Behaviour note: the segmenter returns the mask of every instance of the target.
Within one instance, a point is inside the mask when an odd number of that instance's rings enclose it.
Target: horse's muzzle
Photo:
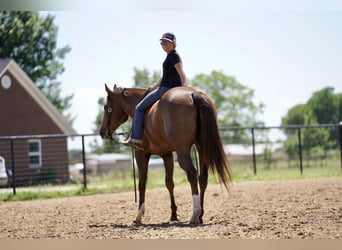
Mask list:
[[[109,133],[109,132],[108,128],[106,128],[102,127],[100,130],[100,134],[102,138],[103,139],[107,139],[111,137]]]

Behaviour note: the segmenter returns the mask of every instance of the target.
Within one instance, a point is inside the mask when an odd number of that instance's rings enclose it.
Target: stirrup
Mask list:
[[[143,148],[141,143],[135,142],[131,140],[133,139],[129,138],[126,140],[118,142],[125,146],[132,147],[137,150],[142,151],[143,151]]]

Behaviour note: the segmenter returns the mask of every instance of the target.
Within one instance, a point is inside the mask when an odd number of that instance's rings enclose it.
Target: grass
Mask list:
[[[78,189],[79,190],[67,191],[55,191],[51,192],[37,191],[29,191],[17,192],[15,196],[13,193],[0,194],[0,198],[1,196],[1,201],[5,202],[10,201],[23,201],[28,200],[45,199],[54,198],[65,197],[69,197],[79,195],[83,192],[82,191]]]
[[[335,177],[342,177],[342,170],[340,161],[339,157],[335,157],[327,161],[315,160],[303,160],[303,171],[301,174],[300,168],[300,164],[298,160],[292,160],[291,162],[285,161],[281,159],[274,159],[273,163],[268,163],[258,158],[256,164],[256,168],[257,173],[255,176],[251,162],[246,163],[236,162],[230,165],[234,166],[232,170],[234,177],[234,181],[259,180],[275,180],[298,179],[324,178]]]
[[[273,180],[287,180],[294,179],[292,180],[301,179],[323,178],[338,177],[342,177],[342,171],[337,169],[320,169],[314,168],[312,169],[304,169],[303,173],[302,175],[299,169],[281,169],[274,171],[270,170],[266,171],[264,170],[258,171],[256,175],[251,171],[234,175],[234,181],[236,182],[258,180],[256,181]]]
[[[54,186],[50,185],[26,188],[24,189],[18,188],[16,196],[9,192],[0,192],[0,202],[33,200],[88,195],[118,192],[132,190],[134,189],[133,175],[131,169],[125,170],[118,170],[102,176],[98,176],[88,175],[89,182],[85,190],[81,184],[74,185]],[[302,175],[298,167],[290,167],[286,164],[277,164],[276,167],[263,166],[262,163],[257,162],[257,174],[254,175],[253,169],[250,163],[245,164],[241,163],[232,163],[233,182],[253,181],[278,180],[301,179],[321,178],[342,177],[342,172],[339,161],[334,164],[328,164],[324,166],[314,167],[304,167]],[[165,187],[164,181],[165,177],[165,173],[163,168],[149,169],[148,178],[147,189],[151,189],[161,187]],[[174,173],[174,178],[175,186],[180,186],[189,185],[185,174],[183,170],[176,166]],[[209,173],[209,183],[219,183],[218,178]],[[136,178],[136,184],[138,187],[138,178]]]
[[[58,191],[60,190],[52,191],[44,191],[44,185],[37,187],[32,187],[30,191],[21,191],[17,189],[16,196],[12,193],[0,193],[0,202],[17,201],[25,201],[30,200],[47,199],[56,198],[69,197],[87,195],[92,195],[96,194],[116,192],[118,190],[112,187],[106,188],[100,188],[92,187],[84,189],[83,186],[76,186],[71,190]],[[42,190],[42,191],[37,191],[37,189]]]

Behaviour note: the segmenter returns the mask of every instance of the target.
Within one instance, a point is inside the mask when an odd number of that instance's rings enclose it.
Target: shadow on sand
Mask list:
[[[117,223],[107,224],[91,224],[87,227],[92,228],[105,228],[122,229],[139,230],[139,228],[144,228],[149,229],[147,228],[156,229],[162,229],[175,227],[184,228],[192,228],[209,226],[212,224],[198,224],[200,225],[191,224],[188,222],[184,222],[177,221],[173,222],[153,223],[143,224],[145,223],[139,224],[135,223],[129,224],[121,224]]]

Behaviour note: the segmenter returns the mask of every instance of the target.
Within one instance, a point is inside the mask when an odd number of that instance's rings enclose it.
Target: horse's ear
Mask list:
[[[113,89],[114,91],[117,87],[117,85],[115,83]]]
[[[112,92],[111,91],[108,87],[106,83],[105,84],[105,89],[108,94]]]

